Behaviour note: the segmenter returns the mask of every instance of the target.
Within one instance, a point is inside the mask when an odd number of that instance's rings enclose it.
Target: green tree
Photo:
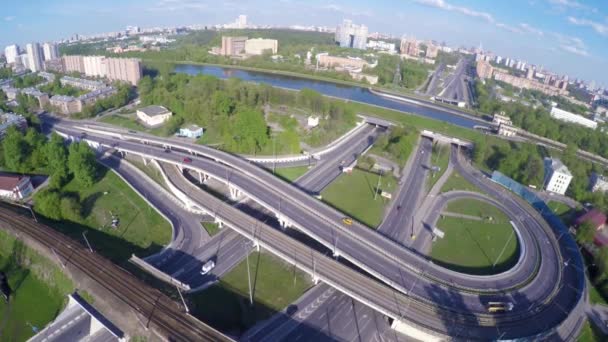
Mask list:
[[[29,152],[28,149],[28,145],[21,132],[15,127],[13,126],[8,128],[6,134],[3,139],[2,142],[4,157],[4,164],[7,169],[12,171],[25,172],[27,168],[26,166],[27,156]]]
[[[235,150],[246,153],[252,153],[254,154],[265,146],[268,140],[268,129],[263,115],[261,112],[247,108],[237,112],[235,116],[234,131],[232,139]]]
[[[78,142],[76,143],[72,143],[69,148],[68,161],[68,168],[73,173],[76,180],[81,186],[88,187],[92,186],[94,184],[97,174],[97,167],[95,155],[86,142]]]
[[[594,237],[596,232],[594,228],[590,222],[583,222],[577,229],[575,237],[578,243],[581,244],[589,243],[593,242]]]
[[[45,189],[36,193],[34,197],[35,208],[36,212],[41,214],[48,218],[55,220],[59,220],[62,218],[61,211],[61,197],[59,192],[47,189]]]
[[[71,196],[68,196],[61,198],[60,206],[61,214],[62,218],[74,222],[79,222],[82,218],[82,208],[80,202],[75,198]]]
[[[48,143],[45,145],[44,150],[47,160],[50,177],[51,177],[49,186],[53,188],[59,188],[67,182],[69,174],[68,165],[68,151],[62,138],[55,133],[53,133]]]

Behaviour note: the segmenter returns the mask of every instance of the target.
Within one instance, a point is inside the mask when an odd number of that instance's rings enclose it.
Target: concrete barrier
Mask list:
[[[187,284],[185,284],[174,278],[159,270],[144,260],[140,258],[133,254],[129,261],[134,264],[161,280],[170,284],[172,284],[185,291],[190,291],[190,286]]]

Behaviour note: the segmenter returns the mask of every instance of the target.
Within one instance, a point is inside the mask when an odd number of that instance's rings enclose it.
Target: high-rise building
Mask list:
[[[426,56],[428,58],[429,58],[433,59],[437,57],[438,53],[438,47],[435,45],[430,43],[427,45]]]
[[[401,54],[403,54],[418,57],[419,55],[419,48],[418,41],[414,38],[412,37],[406,38],[405,37],[401,39],[400,48]]]
[[[239,15],[237,21],[237,28],[242,29],[247,27],[247,16],[245,15]]]
[[[84,73],[88,76],[103,77],[107,74],[105,61],[105,57],[101,56],[84,56],[83,59],[84,69]]]
[[[10,45],[5,48],[5,56],[8,64],[9,63],[15,63],[16,59],[19,54],[19,48],[18,46],[14,44],[15,45]]]
[[[232,56],[241,55],[245,53],[245,48],[247,37],[234,37],[222,36],[222,45],[220,50],[220,54],[224,56]]]
[[[245,53],[248,55],[261,55],[267,51],[271,52],[272,54],[276,54],[278,50],[278,41],[273,39],[267,39],[257,38],[255,39],[250,39],[246,40],[245,45]]]
[[[66,72],[72,72],[85,73],[84,60],[83,56],[62,56],[63,68]]]
[[[45,61],[56,59],[60,56],[59,55],[58,49],[56,44],[47,42],[43,44],[43,48],[44,58]]]
[[[105,61],[106,66],[105,68],[107,73],[106,77],[111,80],[116,80],[129,82],[133,85],[137,85],[142,76],[141,60],[134,58],[106,58]]]
[[[534,68],[531,66],[529,66],[527,70],[526,78],[531,79],[535,78],[534,77]]]
[[[36,42],[34,43],[30,43],[26,45],[26,50],[28,58],[28,68],[33,72],[42,71],[44,66],[43,61],[40,44]]]
[[[494,69],[488,62],[481,60],[477,62],[477,66],[476,69],[478,77],[482,79],[491,78],[492,78],[493,73]]]
[[[361,49],[365,50],[367,47],[367,42],[368,30],[367,26],[363,25],[357,25],[353,24],[351,20],[344,20],[341,25],[337,26],[335,36],[335,40],[341,47]]]

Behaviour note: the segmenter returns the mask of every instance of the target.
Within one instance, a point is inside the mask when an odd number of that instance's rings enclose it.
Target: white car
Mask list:
[[[215,266],[215,264],[213,260],[209,260],[203,265],[200,274],[203,275],[204,275],[210,272]]]

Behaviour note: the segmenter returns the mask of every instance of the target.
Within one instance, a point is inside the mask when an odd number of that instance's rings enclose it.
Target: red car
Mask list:
[[[192,161],[192,159],[187,157],[183,159],[183,162],[186,163],[191,163]]]

